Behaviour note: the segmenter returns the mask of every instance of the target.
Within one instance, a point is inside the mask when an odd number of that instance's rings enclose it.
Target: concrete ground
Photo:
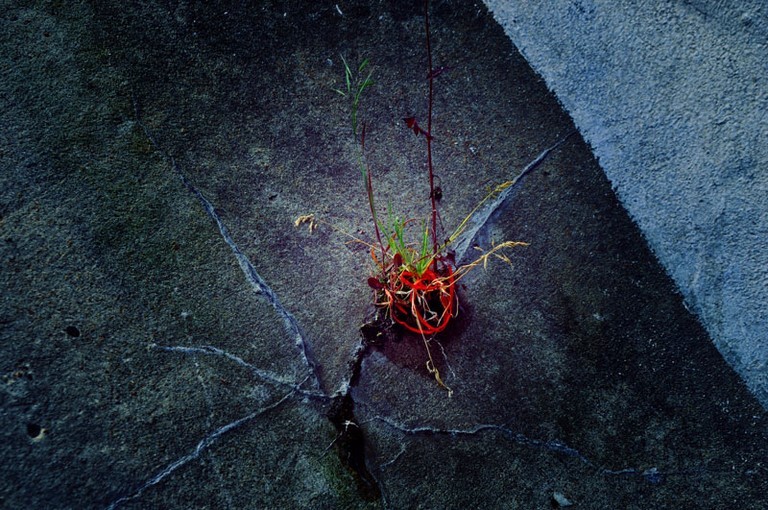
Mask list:
[[[687,306],[698,316],[720,352],[764,406],[768,406],[768,145],[768,68],[765,63],[768,34],[768,5],[761,0],[725,3],[714,0],[691,0],[683,2],[615,2],[599,0],[558,1],[549,9],[542,9],[533,2],[486,1],[506,33],[572,116],[580,132],[592,148],[618,196],[686,300]]]
[[[449,232],[494,185],[516,176],[545,151],[552,149],[513,189],[467,245],[485,250],[507,239],[531,243],[507,252],[511,265],[496,261],[461,281],[461,313],[452,328],[431,343],[435,362],[454,396],[439,388],[427,370],[423,341],[408,334],[368,346],[359,334],[372,303],[369,251],[329,225],[368,241],[373,234],[349,125],[349,103],[332,89],[345,86],[340,54],[353,64],[370,57],[375,86],[364,95],[360,111],[378,201],[409,217],[425,218],[428,208],[424,144],[401,123],[404,116],[426,117],[426,69],[421,8],[413,2],[304,2],[297,1],[211,7],[191,1],[134,5],[121,2],[13,3],[1,14],[2,136],[0,140],[0,282],[0,423],[3,463],[0,506],[11,508],[495,508],[765,508],[768,504],[768,415],[714,346],[650,251],[580,136],[569,119],[481,3],[435,1],[431,9],[434,66],[446,68],[435,81],[434,144],[442,223]],[[314,233],[293,225],[305,213],[324,221]]]

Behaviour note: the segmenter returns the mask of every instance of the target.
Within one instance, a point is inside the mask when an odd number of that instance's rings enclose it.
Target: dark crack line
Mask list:
[[[443,429],[427,426],[421,426],[409,428],[389,418],[381,416],[374,416],[370,421],[379,421],[396,430],[407,435],[433,435],[448,436],[453,438],[474,436],[487,431],[496,431],[511,439],[518,444],[540,448],[559,453],[576,458],[586,465],[597,468],[595,464],[577,450],[559,441],[546,441],[534,439],[501,425],[495,424],[480,424],[468,429]]]
[[[181,172],[174,158],[171,157],[172,165],[184,184],[199,200],[210,217],[215,221],[222,237],[228,245],[235,256],[247,280],[251,285],[256,293],[262,295],[272,306],[281,317],[288,332],[293,338],[295,344],[300,351],[304,363],[311,371],[313,382],[313,387],[318,388],[320,387],[316,364],[312,361],[309,348],[309,344],[296,319],[282,304],[275,293],[260,276],[248,258],[241,251],[229,234],[228,229],[224,224],[210,201],[198,190],[191,183]]]
[[[309,344],[296,319],[281,303],[277,295],[258,273],[253,265],[234,240],[211,202],[187,179],[174,157],[162,150],[153,135],[141,120],[138,102],[134,96],[133,101],[137,122],[153,147],[170,161],[172,168],[183,184],[199,201],[210,218],[215,222],[220,234],[234,255],[242,271],[255,293],[263,297],[278,313],[301,354],[303,362],[311,371],[298,385],[277,374],[260,369],[239,357],[214,346],[150,346],[159,350],[195,355],[210,355],[223,357],[247,369],[261,381],[290,389],[287,394],[275,402],[221,427],[202,439],[193,451],[171,463],[129,495],[118,498],[106,508],[111,510],[126,502],[139,497],[148,489],[158,483],[189,462],[196,459],[223,435],[278,407],[295,395],[322,400],[332,405],[327,417],[336,427],[339,434],[332,444],[349,443],[350,448],[339,452],[346,452],[346,464],[357,472],[358,484],[363,484],[368,495],[380,498],[386,508],[388,504],[381,480],[367,468],[368,461],[364,457],[365,442],[363,431],[355,421],[353,409],[355,404],[349,393],[360,373],[362,361],[368,351],[368,345],[363,339],[359,342],[351,356],[348,376],[332,396],[326,395],[320,388],[316,365],[311,358]],[[403,434],[411,436],[439,435],[454,438],[477,436],[487,432],[500,433],[517,444],[561,454],[572,458],[606,476],[629,477],[642,477],[652,483],[659,483],[664,476],[702,471],[662,472],[653,467],[645,470],[633,468],[612,470],[601,467],[577,450],[559,441],[545,441],[531,438],[502,425],[492,424],[479,424],[467,429],[443,429],[427,426],[407,427],[387,417],[376,416],[367,421],[378,421]],[[456,260],[461,262],[475,238],[492,220],[493,215],[508,201],[520,180],[537,167],[555,150],[577,132],[573,131],[542,152],[524,168],[498,196],[473,215],[469,226],[454,243]],[[403,446],[392,459],[379,465],[379,470],[393,466],[407,451],[407,447]],[[315,391],[300,388],[310,379]]]
[[[311,357],[309,343],[295,318],[281,303],[276,294],[263,279],[245,254],[243,254],[236,242],[231,237],[227,228],[216,211],[213,205],[184,175],[174,157],[162,150],[152,133],[142,122],[138,102],[134,95],[133,100],[136,121],[153,147],[161,154],[169,160],[173,169],[184,185],[199,201],[208,215],[216,224],[220,234],[231,250],[248,282],[256,293],[264,298],[275,310],[283,321],[285,329],[292,337],[301,354],[303,363],[310,369],[312,380],[312,386],[316,389],[321,388],[316,365]]]
[[[167,466],[129,495],[123,496],[115,500],[107,506],[107,510],[112,510],[129,501],[138,498],[149,488],[159,483],[175,471],[191,461],[196,459],[209,447],[225,434],[242,426],[260,416],[279,407],[296,392],[290,391],[277,401],[267,406],[253,412],[239,419],[229,423],[221,427],[205,437],[199,442],[192,452],[176,460]]]
[[[349,365],[349,369],[346,376],[342,381],[338,388],[333,395],[337,397],[344,397],[348,395],[356,380],[359,376],[363,359],[368,351],[369,345],[364,339],[360,339],[357,344],[350,358]]]
[[[156,484],[183,465],[196,458],[221,435],[250,421],[267,411],[278,406],[292,395],[299,395],[306,399],[321,400],[331,408],[325,416],[339,432],[336,442],[340,461],[350,469],[358,484],[358,489],[367,500],[380,498],[379,481],[368,471],[365,453],[365,440],[361,430],[350,428],[349,423],[354,423],[353,402],[349,391],[359,373],[359,367],[367,346],[361,343],[352,356],[350,378],[342,383],[341,388],[332,396],[326,395],[321,388],[316,365],[311,358],[310,346],[295,317],[283,307],[276,294],[260,276],[250,261],[235,242],[211,202],[187,179],[174,157],[162,150],[151,131],[143,124],[137,99],[133,96],[136,121],[155,150],[169,160],[172,168],[188,191],[196,197],[210,218],[215,222],[220,234],[235,256],[246,279],[256,293],[270,303],[280,316],[287,331],[292,335],[301,354],[304,365],[311,371],[304,380],[297,384],[287,381],[281,376],[258,368],[235,355],[210,345],[194,347],[186,346],[158,346],[154,343],[149,347],[170,352],[178,352],[191,355],[203,354],[223,357],[249,370],[259,379],[265,382],[290,388],[289,393],[273,405],[250,414],[219,429],[202,440],[194,451],[171,464],[132,494],[117,500],[108,507],[113,508],[124,502],[138,497],[148,488]],[[313,390],[306,390],[301,387],[311,378]]]
[[[572,136],[578,132],[574,130],[563,137],[554,144],[543,151],[533,160],[525,166],[521,172],[511,181],[511,185],[502,191],[494,200],[487,204],[473,215],[470,221],[470,226],[460,234],[453,244],[455,255],[455,259],[459,264],[467,262],[464,260],[468,250],[480,231],[488,224],[493,214],[509,199],[512,192],[523,177],[539,166],[549,155],[553,151],[562,145]]]
[[[727,470],[713,470],[704,465],[681,470],[661,471],[656,466],[644,469],[636,468],[626,468],[615,470],[603,467],[593,461],[576,449],[562,442],[555,440],[546,441],[532,438],[502,425],[494,424],[479,424],[467,429],[444,429],[428,426],[407,427],[387,417],[376,416],[362,423],[378,421],[395,430],[405,435],[412,436],[444,436],[455,438],[476,436],[486,432],[495,432],[501,434],[517,444],[524,446],[541,449],[576,459],[586,466],[595,470],[595,472],[604,476],[641,478],[653,485],[660,484],[666,477],[700,475],[706,473],[714,473],[726,474],[731,472]],[[402,447],[400,451],[391,459],[379,465],[379,469],[387,468],[397,462],[407,451],[407,447]]]
[[[291,390],[287,396],[294,395],[303,397],[306,404],[310,399],[328,406],[325,416],[337,429],[337,436],[326,450],[336,446],[341,463],[349,469],[357,484],[359,493],[367,500],[371,501],[383,497],[380,490],[381,482],[369,471],[366,456],[366,443],[363,431],[357,424],[354,412],[354,401],[349,393],[349,383],[343,393],[339,392],[330,397],[321,391],[309,391],[302,388],[304,381],[293,383],[274,373],[260,369],[236,355],[214,346],[206,345],[197,347],[183,346],[160,346],[152,343],[149,348],[193,356],[202,355],[222,357],[246,369],[263,382],[280,386],[286,386]],[[358,373],[366,345],[361,343],[361,348],[355,351],[352,382]]]
[[[257,378],[267,383],[273,384],[277,386],[285,387],[304,397],[324,400],[326,401],[330,399],[325,393],[318,391],[306,390],[301,388],[302,383],[295,383],[280,375],[261,369],[237,356],[217,347],[209,345],[197,346],[178,346],[150,344],[150,348],[168,352],[177,352],[190,355],[197,355],[220,356],[234,362],[238,365],[247,369]]]

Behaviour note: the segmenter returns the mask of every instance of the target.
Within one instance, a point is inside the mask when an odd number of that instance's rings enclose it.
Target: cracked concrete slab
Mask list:
[[[185,1],[160,4],[86,3],[15,4],[2,14],[3,124],[0,216],[3,296],[0,312],[0,418],[4,464],[0,501],[5,507],[84,508],[532,508],[572,502],[582,508],[716,507],[738,502],[740,508],[765,508],[768,416],[712,344],[644,243],[579,134],[567,137],[575,127],[481,3],[434,1],[431,9],[434,64],[447,68],[435,82],[435,165],[443,195],[439,212],[448,231],[494,186],[517,175],[546,151],[467,244],[470,252],[509,239],[531,243],[508,252],[512,267],[499,262],[468,274],[460,290],[461,312],[452,328],[431,343],[436,364],[455,394],[449,399],[426,370],[423,341],[407,334],[368,346],[359,333],[371,303],[369,251],[324,223],[313,233],[292,226],[297,216],[310,213],[361,239],[373,236],[344,99],[333,91],[343,82],[342,54],[352,63],[370,57],[375,81],[360,110],[377,197],[413,217],[424,217],[428,201],[423,146],[402,124],[402,117],[426,114],[422,10],[415,2],[270,2],[209,6]]]

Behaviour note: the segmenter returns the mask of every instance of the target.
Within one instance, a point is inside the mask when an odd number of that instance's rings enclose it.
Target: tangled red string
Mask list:
[[[445,264],[442,276],[432,269],[425,270],[421,275],[408,270],[392,271],[388,284],[383,291],[387,294],[389,308],[393,320],[407,329],[413,332],[429,336],[443,331],[447,326],[454,313],[455,292],[453,270],[450,264]]]

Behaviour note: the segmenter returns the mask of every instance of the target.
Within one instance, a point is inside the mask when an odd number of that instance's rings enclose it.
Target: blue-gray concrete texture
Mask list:
[[[593,0],[560,1],[543,10],[538,2],[490,0],[484,1],[519,50],[557,96],[593,150],[622,203],[643,232],[653,251],[676,283],[689,308],[697,314],[721,353],[765,407],[768,403],[768,173],[768,7],[761,1],[725,2],[710,0],[648,2]]]

